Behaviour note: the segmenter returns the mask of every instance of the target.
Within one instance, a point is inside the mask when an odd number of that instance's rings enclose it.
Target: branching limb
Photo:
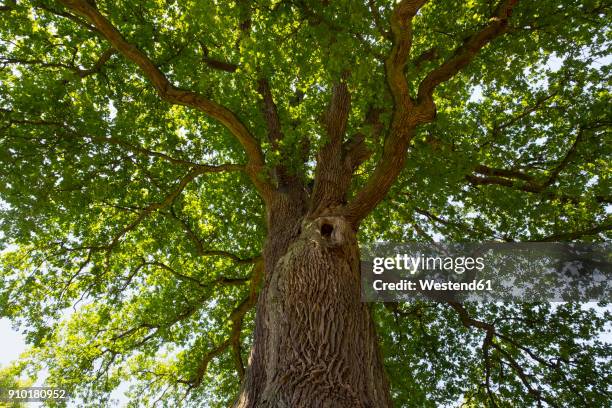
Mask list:
[[[273,150],[278,151],[282,149],[280,142],[284,138],[280,118],[276,104],[273,97],[269,81],[268,79],[262,76],[258,81],[258,85],[257,89],[262,99],[260,103],[261,105],[261,112],[267,127],[268,138]],[[275,165],[274,170],[275,180],[278,186],[278,190],[285,192],[292,189],[303,191],[303,186],[301,182],[291,169],[291,163],[282,162]]]
[[[175,270],[175,269],[164,263],[159,261],[149,261],[143,263],[143,266],[155,266],[169,272],[174,276],[181,280],[187,281],[193,283],[198,286],[202,289],[208,289],[212,286],[226,286],[241,285],[247,282],[251,278],[230,278],[221,276],[217,278],[211,282],[203,282],[196,278],[192,276],[186,275]]]
[[[378,7],[375,0],[368,0],[368,5],[374,21],[374,23],[381,36],[386,39],[390,40],[394,39],[392,35],[388,30],[386,30],[383,24],[382,17],[380,14]]]
[[[540,195],[548,199],[557,199],[563,202],[567,202],[576,204],[580,202],[581,197],[570,195],[548,190],[548,187],[540,183],[528,182],[524,183],[513,179],[503,177],[491,176],[484,177],[473,175],[468,175],[464,177],[469,183],[476,186],[489,185],[497,185],[507,187],[516,190]],[[612,202],[612,196],[596,195],[594,200],[600,203],[608,203]]]
[[[573,241],[581,238],[585,236],[594,236],[608,231],[612,231],[612,218],[608,217],[607,221],[604,222],[599,225],[593,227],[580,230],[554,234],[548,236],[540,239],[534,240],[540,242],[562,242]]]
[[[346,130],[351,103],[351,96],[344,78],[335,84],[332,89],[332,97],[324,118],[324,123],[327,134],[330,140],[330,144],[338,145],[341,143]],[[347,72],[342,76],[348,76]]]
[[[175,220],[180,224],[186,235],[193,244],[198,255],[204,257],[212,256],[225,257],[237,264],[250,264],[255,263],[261,259],[261,255],[248,258],[243,258],[235,254],[228,251],[210,249],[205,247],[203,241],[196,233],[187,221],[177,215],[173,207],[170,207],[170,211],[162,213],[168,216]]]
[[[189,183],[199,176],[207,172],[206,169],[194,167],[178,181],[174,189],[167,193],[161,201],[151,203],[143,208],[130,209],[138,215],[126,226],[123,227],[112,239],[108,244],[100,245],[83,245],[76,247],[70,248],[61,243],[60,244],[61,249],[67,251],[81,251],[85,250],[96,251],[106,251],[107,255],[117,246],[123,237],[138,226],[142,221],[155,212],[162,210],[170,206],[174,201],[182,192]]]
[[[210,52],[208,48],[201,41],[200,44],[202,51],[202,61],[210,68],[231,73],[235,72],[239,67],[238,65],[233,63],[213,58],[209,56]]]
[[[456,222],[448,220],[434,214],[430,211],[419,208],[414,209],[415,212],[424,216],[431,221],[454,229],[458,231],[463,233],[478,234],[484,234],[490,237],[501,239],[507,242],[513,242],[513,239],[507,236],[498,237],[495,231],[488,229],[484,229],[476,228],[464,223]]]
[[[57,10],[46,5],[38,2],[33,7],[40,9],[57,16],[65,18],[72,21],[76,23],[80,26],[93,33],[100,38],[105,38],[102,34],[97,28],[81,18],[64,10]]]
[[[579,202],[579,197],[572,196],[551,190],[554,183],[558,180],[559,176],[567,167],[572,161],[577,153],[580,143],[585,140],[585,132],[589,130],[594,130],[606,124],[601,123],[597,123],[589,126],[582,126],[578,128],[576,136],[571,146],[563,156],[547,173],[534,175],[514,168],[507,169],[490,167],[485,165],[479,165],[475,166],[473,174],[466,175],[465,179],[471,184],[476,186],[483,185],[498,185],[529,193],[540,194],[551,199],[557,199],[568,202]],[[609,203],[612,198],[602,195],[596,195],[595,200],[601,203]]]
[[[483,330],[486,334],[483,343],[483,355],[485,359],[485,367],[486,383],[487,389],[489,389],[491,365],[489,361],[491,348],[495,349],[510,365],[519,378],[529,394],[532,395],[538,406],[542,406],[542,401],[544,401],[554,408],[558,406],[554,401],[542,393],[539,389],[535,388],[524,368],[514,357],[504,349],[503,345],[493,340],[497,338],[503,339],[507,336],[500,336],[500,335],[492,324],[472,318],[465,307],[460,303],[455,301],[446,302],[456,311],[463,325],[468,328],[474,327]],[[492,396],[489,391],[489,396],[492,402]]]
[[[524,180],[524,181],[531,182],[535,180],[535,177],[527,174],[521,171],[512,169],[505,169],[495,168],[483,165],[477,165],[474,170],[477,173],[486,176],[501,177]]]
[[[402,0],[395,8],[391,17],[391,30],[393,37],[393,47],[390,54],[385,63],[388,84],[394,99],[395,109],[403,113],[413,107],[414,102],[410,96],[409,91],[409,86],[404,72],[409,59],[410,52],[412,47],[412,20],[419,10],[428,0]]]
[[[105,137],[89,136],[90,139],[101,143],[106,143],[123,147],[133,153],[148,156],[155,157],[174,164],[191,167],[205,173],[233,172],[238,171],[244,171],[244,165],[230,163],[217,165],[212,165],[193,162],[187,160],[174,157],[162,152],[147,149],[137,145],[132,144],[113,136]]]
[[[228,319],[231,323],[231,329],[230,336],[225,340],[205,354],[198,366],[193,376],[188,380],[181,381],[188,386],[188,391],[199,386],[201,384],[207,369],[208,365],[213,358],[218,356],[225,352],[231,346],[238,373],[241,379],[244,375],[244,365],[242,361],[240,343],[242,324],[245,315],[256,303],[259,286],[263,277],[263,262],[261,261],[254,264],[251,280],[251,284],[248,297],[242,300],[238,306],[231,312]]]
[[[62,63],[48,62],[37,59],[13,58],[0,57],[0,65],[7,65],[11,64],[16,65],[33,66],[37,66],[51,68],[59,68],[71,71],[76,77],[83,78],[98,73],[115,52],[115,49],[109,48],[101,54],[95,64],[90,69],[82,69],[76,66]]]
[[[155,157],[176,165],[186,166],[207,173],[230,172],[237,171],[244,171],[245,167],[243,165],[231,163],[216,165],[198,163],[172,156],[166,153],[148,149],[141,146],[126,141],[118,137],[114,136],[81,135],[74,129],[67,124],[62,122],[37,119],[18,119],[9,117],[7,120],[8,126],[17,125],[40,126],[48,126],[58,128],[66,132],[66,136],[75,139],[84,139],[100,145],[112,145],[119,146],[136,155]],[[65,137],[63,135],[57,134],[51,136]],[[6,115],[13,112],[7,111]],[[45,134],[45,140],[48,134]]]
[[[283,138],[280,119],[278,113],[277,107],[273,98],[268,79],[263,77],[258,80],[258,92],[262,98],[261,109],[268,131],[268,139],[274,149],[278,149],[280,140]]]
[[[310,213],[317,215],[328,208],[340,205],[344,200],[349,186],[352,173],[343,153],[343,142],[351,106],[351,96],[345,78],[350,74],[346,70],[342,78],[333,85],[330,102],[323,118],[323,124],[328,138],[327,142],[318,153],[314,184],[311,199],[312,207]]]
[[[264,199],[270,198],[271,186],[264,180],[263,175],[265,163],[263,153],[258,142],[246,127],[233,112],[221,105],[204,97],[197,93],[175,87],[149,58],[149,57],[134,45],[128,42],[110,21],[104,16],[99,11],[92,3],[84,0],[62,0],[63,4],[73,11],[89,20],[111,45],[126,58],[136,64],[150,81],[161,98],[169,103],[187,106],[197,109],[219,122],[229,130],[241,144],[248,158],[246,171]]]
[[[453,77],[471,62],[479,52],[483,48],[492,41],[508,31],[508,21],[513,9],[519,0],[503,0],[499,5],[491,17],[486,27],[467,38],[460,47],[456,49],[452,56],[435,69],[428,73],[419,86],[417,99],[419,104],[427,111],[431,113],[435,113],[435,104],[433,98],[433,94],[437,86]]]
[[[413,137],[416,125],[421,121],[422,111],[414,108],[414,100],[410,97],[408,82],[405,76],[404,71],[408,61],[412,45],[412,20],[420,8],[425,4],[426,0],[403,1],[396,5],[391,18],[391,28],[394,44],[385,64],[388,84],[394,100],[394,109],[389,134],[384,144],[382,154],[373,173],[364,186],[346,206],[346,217],[356,226],[370,211],[374,209],[387,193],[404,166],[408,146]]]
[[[132,222],[120,230],[114,237],[109,244],[102,247],[108,252],[112,251],[113,249],[126,234],[134,229],[146,218],[151,214],[159,210],[166,208],[172,204],[173,202],[190,182],[200,175],[205,173],[205,171],[198,168],[194,168],[189,171],[178,183],[176,187],[165,196],[162,201],[152,203],[145,207]]]

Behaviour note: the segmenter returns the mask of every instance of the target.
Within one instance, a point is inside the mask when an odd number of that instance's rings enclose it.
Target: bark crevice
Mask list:
[[[292,229],[296,235],[288,244],[269,271],[266,284],[260,295],[255,340],[245,385],[234,407],[275,407],[370,407],[382,408],[391,406],[388,387],[368,305],[360,300],[360,265],[359,250],[353,225],[341,215],[313,217],[304,214]],[[281,246],[273,238],[267,244],[277,249]]]

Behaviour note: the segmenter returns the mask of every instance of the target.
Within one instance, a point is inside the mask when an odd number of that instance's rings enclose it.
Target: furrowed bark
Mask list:
[[[277,206],[270,215],[270,232],[264,253],[266,268],[266,281],[259,297],[253,348],[242,390],[234,408],[291,407],[364,407],[380,408],[391,407],[388,387],[377,342],[375,330],[367,304],[360,302],[360,270],[359,251],[353,226],[342,216],[330,215],[311,218],[305,208],[287,197],[279,197]]]

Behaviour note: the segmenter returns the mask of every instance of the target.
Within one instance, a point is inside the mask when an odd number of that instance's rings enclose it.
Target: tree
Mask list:
[[[453,303],[367,304],[360,301],[359,242],[444,240],[453,241],[601,241],[610,235],[609,3],[602,1],[381,1],[247,1],[221,2],[38,0],[5,2],[0,11],[0,130],[2,173],[3,280],[0,289],[1,314],[21,324],[31,345],[30,365],[44,364],[50,373],[46,384],[66,387],[86,405],[98,406],[122,383],[130,383],[133,405],[269,407],[368,407],[457,405],[472,406],[607,406],[610,400],[610,346],[601,340],[610,312],[574,304],[471,304]]]

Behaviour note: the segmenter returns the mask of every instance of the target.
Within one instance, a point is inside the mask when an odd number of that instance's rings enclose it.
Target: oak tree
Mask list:
[[[115,389],[128,388],[132,406],[333,407],[524,406],[608,406],[610,399],[610,345],[601,337],[611,316],[607,310],[575,304],[361,303],[359,244],[376,241],[601,241],[610,236],[610,3],[604,0],[462,0],[274,0],[196,1],[5,0],[0,8],[0,218],[3,244],[0,312],[28,335],[29,351],[11,368],[16,375],[46,369],[46,385],[66,387],[84,406],[101,406]]]

